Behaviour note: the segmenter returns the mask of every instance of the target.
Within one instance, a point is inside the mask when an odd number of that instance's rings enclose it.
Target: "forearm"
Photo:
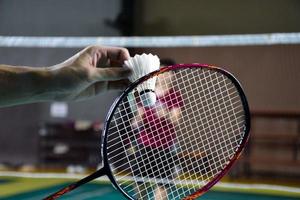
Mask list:
[[[51,100],[51,83],[52,85],[51,77],[51,73],[46,68],[32,67],[21,67],[4,65],[0,65],[0,107],[29,103],[47,101]]]
[[[84,49],[66,61],[50,67],[22,67],[3,65],[0,64],[0,107],[29,103],[48,101],[59,101],[82,100],[92,97],[107,90],[120,89],[127,85],[127,79],[131,72],[131,70],[122,67],[123,62],[130,57],[128,52],[126,49],[114,47],[91,46]]]

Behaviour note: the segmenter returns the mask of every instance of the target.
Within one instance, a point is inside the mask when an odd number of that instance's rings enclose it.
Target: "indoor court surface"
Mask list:
[[[72,180],[53,178],[30,178],[6,177],[0,177],[0,200],[27,200],[42,199],[48,194],[52,193],[72,182]],[[218,186],[197,199],[210,200],[253,200],[251,199],[260,200],[295,200],[300,198],[300,190],[294,192],[266,191],[255,189],[238,189],[230,189]],[[112,200],[125,199],[124,196],[114,189],[112,185],[107,181],[98,181],[96,182],[89,183],[66,195],[61,197],[62,200],[87,200],[108,199]]]

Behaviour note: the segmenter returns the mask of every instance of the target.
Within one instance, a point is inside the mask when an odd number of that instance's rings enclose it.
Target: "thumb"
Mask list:
[[[112,81],[124,79],[128,78],[129,75],[130,77],[131,71],[129,68],[125,67],[111,67],[109,68],[94,68],[95,70],[93,74],[92,73],[92,78],[95,82],[98,81]]]

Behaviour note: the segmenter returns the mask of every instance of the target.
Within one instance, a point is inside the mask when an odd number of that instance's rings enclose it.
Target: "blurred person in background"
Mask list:
[[[172,177],[176,176],[175,169],[174,160],[176,160],[177,154],[174,146],[176,142],[175,127],[179,122],[181,110],[183,103],[179,90],[177,92],[172,86],[172,77],[175,75],[170,71],[159,75],[156,84],[155,91],[157,98],[156,107],[145,107],[140,103],[138,104],[137,113],[132,121],[133,128],[139,132],[137,141],[138,143],[135,151],[136,157],[142,157],[146,164],[136,169],[133,170],[135,176],[141,177],[154,178],[158,180],[169,179],[173,179]],[[168,195],[167,190],[169,187],[169,183],[158,183],[158,186],[155,188],[154,195],[155,200],[162,200],[167,199]],[[147,199],[147,191],[145,191],[145,184],[142,182],[137,185],[139,195],[138,199]],[[161,67],[174,65],[175,61],[168,59],[160,59]],[[163,166],[159,167],[157,163],[163,163]]]
[[[34,67],[12,66],[0,64],[0,107],[39,102],[54,101],[85,100],[107,90],[122,89],[126,88],[129,83],[127,79],[131,72],[128,68],[122,67],[124,60],[126,60],[130,57],[127,49],[117,47],[91,46],[84,49],[62,63],[49,67]]]

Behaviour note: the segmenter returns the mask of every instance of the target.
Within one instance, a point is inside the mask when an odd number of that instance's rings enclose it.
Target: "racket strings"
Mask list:
[[[186,156],[171,156],[163,151],[157,151],[138,145],[139,132],[149,126],[149,124],[144,124],[143,116],[139,113],[137,113],[138,97],[135,90],[133,92],[137,98],[133,98],[130,102],[124,100],[119,106],[113,118],[113,122],[109,130],[108,141],[110,144],[108,150],[109,159],[117,181],[121,188],[134,197],[154,198],[150,191],[162,183],[172,183],[170,196],[175,199],[179,199],[187,195],[186,193],[192,194],[198,189],[202,187],[225,167],[230,159],[234,154],[243,136],[241,133],[244,121],[243,109],[239,95],[234,86],[228,78],[221,74],[211,70],[190,69],[180,70],[175,72],[171,84],[164,82],[162,84],[168,84],[175,91],[179,91],[181,98],[170,99],[164,104],[172,104],[178,107],[183,103],[181,110],[181,115],[178,120],[180,122],[174,125],[175,133],[175,154],[182,152],[193,152],[198,151],[203,152],[203,158],[199,159],[187,154]],[[163,130],[167,130],[168,126],[160,123],[159,126]],[[164,109],[161,116],[167,118],[168,112]],[[157,126],[150,126],[150,131],[154,133]],[[163,140],[166,138],[156,135],[155,140]],[[133,115],[139,115],[139,120],[132,120]],[[130,126],[133,122],[138,125],[138,128]],[[148,151],[146,155],[140,156],[142,151]],[[173,173],[175,167],[179,168],[179,172]],[[140,170],[148,167],[146,173]],[[161,103],[154,108],[162,108]],[[168,178],[161,176],[169,174]],[[189,180],[193,180],[193,184],[190,184]],[[149,160],[154,160],[149,165]],[[118,159],[122,156],[122,162]],[[152,113],[153,118],[156,113]],[[157,176],[152,178],[153,174]],[[135,105],[133,107],[128,104]]]
[[[188,87],[183,87],[186,89],[192,89],[190,86]],[[197,114],[193,113],[194,116],[193,117],[197,116]],[[196,142],[197,140],[198,142],[198,138],[194,138]],[[211,99],[214,99],[211,97],[211,93],[209,94]],[[217,84],[213,83],[212,86],[214,86]],[[203,141],[202,140],[202,145],[205,145]],[[210,81],[207,83],[211,83],[214,81]],[[189,176],[189,177],[193,177],[193,174]],[[216,113],[216,110],[214,106],[214,110]],[[196,129],[196,131],[201,131],[198,129]],[[204,89],[202,88],[201,87],[202,91],[204,91],[206,90],[202,90]],[[206,142],[209,144],[212,142]],[[195,122],[190,122],[190,124],[193,123]],[[197,148],[198,148],[202,149],[198,146]],[[210,77],[212,76],[208,76],[206,77]],[[202,107],[204,107],[203,104]],[[200,122],[202,121],[201,119]],[[202,126],[203,128],[203,123]],[[194,77],[196,77],[195,75]],[[196,81],[195,79],[194,81]],[[203,96],[205,96],[204,94]],[[219,107],[221,107],[220,105]],[[211,115],[213,115],[212,113]],[[212,141],[214,141],[213,139]]]
[[[120,154],[116,154],[114,157],[113,155],[111,159],[115,159],[121,155],[123,155],[123,153],[118,153]],[[126,167],[126,163],[122,163],[124,164],[117,166],[120,168],[124,167],[125,165]],[[125,170],[117,172],[120,174],[122,174],[126,172],[126,170]],[[227,139],[222,142],[224,144],[228,144],[225,142],[230,140]],[[214,140],[212,139],[207,139],[208,142],[212,142]],[[206,145],[208,144],[203,144],[204,147],[205,148],[210,148]],[[218,153],[217,149],[216,151],[212,151],[212,154],[217,153]],[[226,152],[220,152],[225,155],[225,154],[229,154]],[[191,149],[186,149],[189,150],[193,151],[195,149],[193,148]],[[195,140],[200,139],[202,138],[199,137],[193,139],[197,139]],[[207,164],[208,161],[207,161],[202,164]],[[236,130],[232,130],[235,131],[239,131],[238,129],[234,129]],[[204,143],[206,141],[202,142]],[[181,161],[180,158],[179,161]],[[203,147],[202,148],[203,150]]]
[[[194,136],[194,140],[201,139],[201,137],[200,137],[195,138]],[[208,138],[209,142],[211,141],[214,141],[215,137],[210,140]],[[228,140],[226,139],[227,140],[224,139],[222,143],[224,143]],[[216,139],[218,139],[217,136]],[[205,146],[204,143],[203,146]],[[121,138],[116,138],[119,139]],[[190,149],[185,149],[188,150]],[[117,156],[119,155],[114,155]],[[236,131],[238,131],[237,129]],[[131,137],[130,139],[132,139]],[[158,137],[157,139],[159,139]],[[192,145],[191,147],[193,147]],[[113,153],[112,151],[111,153]],[[113,156],[112,158],[114,158]],[[189,133],[189,132],[188,131],[188,133]],[[226,135],[225,134],[225,136],[226,136]],[[125,146],[125,145],[124,144],[124,146]]]
[[[210,104],[204,105],[203,104],[203,108],[208,108],[213,105],[212,104],[211,102]],[[116,121],[120,119],[121,119],[121,120],[125,117],[117,117],[113,120]],[[219,105],[218,109],[222,109],[222,107],[223,106]],[[140,123],[143,121],[136,121],[134,122]],[[122,129],[118,131],[122,131],[126,129],[127,129],[126,127],[122,130]],[[121,106],[124,107],[124,110],[123,110],[124,112],[127,108],[126,109],[125,106]],[[122,108],[120,111],[117,111],[121,113],[122,112]],[[235,96],[237,97],[233,97],[235,98],[239,98],[239,96]],[[220,98],[220,100],[223,100],[223,98]],[[193,109],[190,109],[190,113],[192,110]],[[169,102],[171,101],[167,102],[165,103],[171,103]],[[227,107],[223,107],[226,109],[227,109]],[[189,106],[189,104],[185,105],[188,106]],[[243,112],[241,109],[240,112]],[[238,103],[240,102],[236,102],[234,103]],[[210,116],[206,116],[206,118],[208,117]],[[229,95],[231,95],[230,93]],[[134,103],[136,103],[135,101]],[[235,109],[237,109],[236,107]],[[219,113],[221,113],[220,111]],[[193,123],[195,123],[194,121]],[[113,126],[112,128],[114,128]]]
[[[211,105],[212,107],[213,103],[209,103],[211,104],[203,105],[203,108],[210,108]],[[116,121],[118,121],[120,118],[120,120],[124,118],[125,117],[117,117],[113,120]],[[193,111],[192,108],[188,108],[190,112]],[[222,98],[219,99],[221,100],[225,100],[224,97]],[[235,104],[237,104],[241,102],[237,102],[236,100]],[[139,123],[143,121],[134,121]],[[239,98],[239,96],[235,96],[237,97],[232,97],[235,98]],[[219,105],[219,109],[222,109],[221,105],[220,107]],[[123,111],[121,110],[119,111],[117,111],[121,113]],[[123,112],[124,111],[128,108],[124,108]],[[169,102],[171,101],[167,102],[165,103],[171,103]],[[188,106],[189,106],[189,104],[185,105]],[[243,112],[241,109],[240,112]],[[228,95],[234,94],[232,93]],[[194,96],[190,96],[191,98]],[[239,106],[240,108],[243,106]],[[126,128],[127,127],[123,128],[126,129]],[[237,109],[239,108],[234,108]],[[161,106],[160,104],[159,106]],[[220,113],[219,111],[218,113]]]

